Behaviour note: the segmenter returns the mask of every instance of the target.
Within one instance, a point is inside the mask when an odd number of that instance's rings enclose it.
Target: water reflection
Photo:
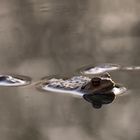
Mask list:
[[[0,75],[0,86],[22,86],[30,84],[31,80],[30,78],[26,76],[16,75]]]

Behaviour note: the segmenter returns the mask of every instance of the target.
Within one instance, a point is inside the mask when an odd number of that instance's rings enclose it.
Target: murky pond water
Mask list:
[[[140,32],[139,24],[140,20],[139,15],[139,1],[126,0],[122,1],[98,0],[90,0],[86,1],[82,0],[52,0],[40,0],[8,1],[1,0],[0,7],[0,84],[0,136],[2,140],[69,140],[73,139],[80,140],[140,140],[140,114],[139,110],[140,102],[140,77],[140,60],[139,56],[140,52]],[[52,75],[62,75],[67,78],[74,76],[84,76],[90,79],[94,77],[92,72],[100,73],[107,71],[96,66],[101,65],[106,68],[114,82],[120,84],[128,90],[115,99],[109,104],[104,105],[99,109],[95,109],[86,101],[81,98],[76,98],[62,94],[54,93],[46,91],[47,85],[43,83],[41,77],[47,77]],[[38,90],[37,85],[41,83],[45,91]],[[63,85],[67,85],[62,77],[61,78]],[[81,74],[76,70],[82,67]],[[105,64],[113,64],[111,68]],[[55,77],[55,80],[60,77]],[[89,65],[91,67],[84,67]],[[87,75],[84,74],[85,70]]]

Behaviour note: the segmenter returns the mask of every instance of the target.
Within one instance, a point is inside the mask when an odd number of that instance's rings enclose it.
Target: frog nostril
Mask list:
[[[95,78],[92,78],[91,83],[92,81],[93,86],[99,86],[101,82],[101,78],[97,77],[93,77]]]

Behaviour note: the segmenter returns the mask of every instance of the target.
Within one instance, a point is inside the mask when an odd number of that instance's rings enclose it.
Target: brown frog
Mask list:
[[[92,103],[93,107],[96,108],[102,108],[100,107],[104,104],[108,104],[111,103],[114,99],[115,98],[115,94],[112,91],[112,90],[115,86],[115,82],[113,81],[112,80],[109,74],[107,73],[106,73],[102,75],[97,77],[92,78],[90,82],[82,86],[81,89],[82,90],[87,93],[83,95],[83,98],[87,101],[91,103]]]

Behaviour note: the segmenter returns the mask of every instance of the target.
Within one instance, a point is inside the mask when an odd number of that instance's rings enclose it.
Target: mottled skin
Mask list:
[[[99,108],[103,105],[101,104],[108,104],[112,102],[114,100],[115,96],[115,95],[111,90],[114,88],[115,84],[112,80],[109,74],[107,73],[106,73],[102,75],[101,76],[92,78],[90,82],[85,85],[84,85],[80,88],[87,93],[83,95],[83,98],[87,101],[91,103],[92,103],[93,107],[98,108]]]
[[[90,82],[85,85],[82,86],[82,90],[87,90],[92,92],[93,93],[98,92],[102,92],[102,93],[112,89],[115,85],[115,84],[112,80],[109,74],[107,73],[104,74],[99,77],[96,77],[92,78]]]

